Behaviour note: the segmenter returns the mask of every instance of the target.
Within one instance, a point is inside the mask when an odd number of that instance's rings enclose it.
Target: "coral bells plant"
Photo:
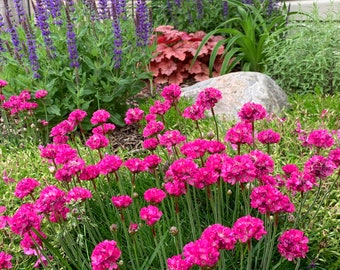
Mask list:
[[[267,270],[275,268],[299,269],[315,262],[321,264],[319,246],[313,234],[320,225],[313,222],[320,216],[319,211],[336,186],[339,175],[339,139],[334,131],[310,132],[309,144],[302,146],[298,137],[294,140],[305,152],[294,159],[286,152],[284,135],[274,128],[277,124],[261,104],[244,104],[240,112],[241,122],[231,123],[198,117],[187,114],[193,105],[182,106],[181,89],[178,85],[169,85],[163,89],[159,99],[152,102],[149,115],[146,109],[134,108],[128,111],[125,119],[128,124],[139,124],[144,141],[138,151],[124,151],[112,148],[111,139],[115,134],[114,126],[110,121],[110,113],[102,108],[89,115],[93,133],[86,138],[80,137],[79,129],[88,113],[78,109],[71,112],[67,118],[53,127],[50,133],[51,140],[49,144],[39,146],[39,154],[44,166],[34,167],[42,170],[42,176],[29,176],[11,181],[6,178],[0,186],[14,197],[13,204],[0,206],[0,229],[4,239],[1,243],[4,250],[0,255],[0,266],[5,269],[21,263],[27,268],[38,266],[48,269],[116,269],[125,270],[136,269],[256,269]],[[221,96],[218,89],[207,88],[202,90],[199,100],[194,105],[202,111],[212,110]],[[204,125],[208,125],[209,134],[201,132]],[[169,117],[177,119],[174,125],[169,125]],[[218,134],[223,131],[224,139],[219,139]],[[267,144],[271,145],[271,151],[266,153]],[[324,142],[318,145],[318,137]]]
[[[212,36],[201,50],[194,64],[191,63],[196,53],[198,47],[205,35],[204,31],[200,31],[193,33],[188,33],[174,29],[174,27],[169,25],[162,25],[153,30],[157,33],[152,36],[152,41],[156,42],[157,46],[156,50],[150,64],[150,70],[152,71],[154,78],[154,82],[157,84],[180,84],[187,80],[202,81],[209,78],[209,58],[214,47],[222,37]],[[217,57],[212,74],[213,76],[219,75],[220,68],[219,61]],[[223,52],[223,47],[217,53],[219,57]]]

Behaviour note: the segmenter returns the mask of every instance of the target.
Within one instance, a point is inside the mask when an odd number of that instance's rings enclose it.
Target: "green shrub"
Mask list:
[[[266,46],[266,53],[269,56],[266,63],[266,73],[275,79],[282,88],[288,93],[298,93],[300,94],[320,92],[325,93],[334,93],[340,91],[340,41],[339,14],[337,18],[329,16],[326,20],[322,20],[316,10],[310,17],[306,17],[306,19],[303,23],[290,20],[288,34],[284,39],[271,41]]]
[[[97,9],[82,1],[74,2],[70,0],[66,4],[62,0],[59,11],[61,16],[51,16],[55,14],[45,6],[40,6],[41,1],[37,1],[35,12],[36,23],[31,19],[24,18],[16,25],[8,20],[10,13],[7,12],[6,20],[10,27],[10,31],[4,31],[5,26],[1,29],[0,38],[4,50],[1,54],[0,78],[8,81],[9,85],[4,91],[6,96],[15,94],[26,88],[34,92],[38,89],[46,89],[49,93],[46,99],[48,114],[46,120],[43,108],[37,111],[39,117],[48,121],[53,125],[63,119],[73,110],[77,108],[85,110],[90,113],[100,108],[106,109],[111,112],[111,120],[117,124],[123,124],[122,118],[127,108],[126,100],[140,91],[145,85],[145,81],[152,78],[151,73],[147,69],[147,65],[151,57],[148,40],[151,29],[151,25],[147,17],[140,18],[140,6],[136,6],[136,15],[139,19],[136,25],[127,11],[115,9],[104,9],[99,5]],[[15,46],[13,35],[17,32],[19,45]],[[141,31],[149,31],[144,33],[144,41],[140,37]],[[141,30],[138,23],[145,23]],[[118,13],[113,16],[114,12]]]

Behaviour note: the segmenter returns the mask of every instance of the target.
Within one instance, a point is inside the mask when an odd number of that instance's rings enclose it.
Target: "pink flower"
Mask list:
[[[189,142],[185,143],[182,147],[181,145],[180,151],[183,155],[189,158],[195,159],[203,157],[207,150],[208,145],[208,141],[206,140],[200,139],[196,139],[196,140]]]
[[[143,130],[143,137],[145,138],[153,136],[159,134],[165,127],[163,123],[159,121],[153,120],[149,121]]]
[[[161,102],[160,100],[156,100],[154,103],[154,105],[150,106],[149,112],[152,114],[163,115],[171,108],[171,104],[169,100],[165,100],[165,102]]]
[[[33,228],[37,229],[35,230],[40,230],[40,228],[42,217],[37,214],[37,210],[33,204],[22,204],[16,212],[15,212],[10,221],[10,226],[13,233],[23,236],[24,234],[28,232]]]
[[[129,108],[126,113],[126,118],[125,116],[124,121],[127,125],[131,125],[137,123],[142,120],[144,115],[144,111],[139,108]]]
[[[184,259],[183,260],[182,255],[176,255],[172,257],[167,259],[167,262],[168,270],[189,270],[192,266],[193,264],[189,262],[186,258]]]
[[[198,94],[197,100],[196,101],[197,105],[199,105],[203,107],[208,110],[214,107],[218,101],[222,99],[222,93],[218,89],[210,87],[211,88],[206,88]]]
[[[58,215],[59,214],[64,212],[65,205],[66,201],[66,192],[56,187],[57,186],[49,185],[51,186],[47,186],[42,190],[38,199],[36,202],[36,208],[38,212],[50,215],[54,213]]]
[[[127,195],[122,195],[118,196],[113,196],[111,199],[112,202],[115,207],[119,209],[126,208],[130,206],[131,205],[133,201],[131,197]]]
[[[0,79],[0,88],[2,88],[8,85],[8,82],[4,80]]]
[[[143,207],[140,211],[140,218],[145,221],[147,225],[152,226],[158,221],[159,221],[163,214],[156,206],[150,205],[146,207]]]
[[[184,110],[182,114],[183,117],[195,121],[202,119],[203,119],[206,117],[204,113],[205,113],[205,108],[202,106],[195,103],[195,104],[192,105],[184,109]]]
[[[66,198],[66,203],[69,203],[73,201],[84,201],[87,199],[88,199],[92,198],[92,194],[91,191],[85,188],[79,187],[75,187],[68,191]]]
[[[51,150],[50,154],[55,155],[55,156],[54,160],[57,165],[64,164],[68,163],[69,161],[73,160],[78,157],[77,150],[73,149],[70,145],[66,144],[59,144],[52,147],[50,147],[49,150]]]
[[[219,259],[220,254],[216,246],[214,246],[212,242],[208,240],[203,238],[187,244],[183,247],[183,254],[185,257],[187,261],[194,265],[199,265],[197,266],[203,267],[207,266],[211,267],[215,266]]]
[[[268,155],[264,153],[259,150],[254,150],[249,153],[249,157],[251,158],[256,169],[256,173],[257,177],[264,176],[262,175],[267,175],[273,172],[274,170],[274,161],[271,156]]]
[[[280,134],[270,129],[266,130],[264,130],[260,132],[257,134],[257,138],[261,143],[266,144],[274,144],[279,142],[280,140]]]
[[[291,261],[295,259],[296,258],[305,258],[308,251],[308,247],[307,242],[308,244],[309,240],[305,235],[304,237],[304,232],[301,231],[296,229],[291,229],[287,231],[285,231],[278,239],[278,243],[279,241],[278,247],[279,253],[289,261]]]
[[[256,176],[256,168],[250,156],[248,155],[242,155],[240,156],[235,156],[233,159],[229,158],[228,161],[224,162],[222,166],[221,173],[221,175],[224,181],[233,185],[237,183],[237,182],[244,183],[253,182]]]
[[[29,255],[31,254],[27,254],[33,249],[36,249],[36,244],[38,244],[40,248],[42,245],[42,241],[38,235],[36,235],[36,233],[32,231],[30,231],[24,234],[22,239],[20,242],[20,246],[24,251],[25,254]],[[41,236],[44,238],[46,238],[46,236],[43,232],[39,231],[40,236]]]
[[[310,133],[307,138],[307,144],[310,145],[314,146],[318,148],[329,148],[333,145],[334,141],[332,135],[326,130],[322,129],[320,130],[315,130]]]
[[[102,109],[95,111],[92,116],[90,120],[91,124],[94,125],[105,123],[110,117],[110,113],[103,109]]]
[[[123,165],[129,169],[129,171],[133,173],[137,173],[145,171],[148,169],[147,165],[144,160],[137,158],[133,158],[126,160]]]
[[[312,189],[316,184],[316,180],[314,176],[308,173],[305,172],[293,171],[286,180],[286,185],[287,189],[293,191],[293,195],[297,192],[306,192]]]
[[[187,191],[186,186],[186,185],[184,182],[176,180],[175,180],[171,182],[166,182],[164,185],[164,187],[168,194],[172,196],[178,197],[182,195],[185,195]]]
[[[146,165],[149,170],[151,169],[155,169],[162,161],[162,160],[158,155],[154,154],[152,155],[146,156],[144,159],[144,161]]]
[[[304,166],[304,172],[308,173],[316,177],[317,178],[323,179],[329,176],[333,173],[336,168],[336,165],[328,158],[321,156],[319,156],[315,155],[306,162]]]
[[[158,145],[159,144],[157,139],[155,138],[148,138],[150,139],[145,139],[143,142],[143,148],[147,149],[151,151],[156,149]]]
[[[147,114],[145,117],[146,122],[149,123],[151,121],[156,121],[157,117],[157,115],[155,114]]]
[[[256,120],[260,120],[265,118],[267,113],[266,114],[266,110],[261,104],[257,104],[252,102],[248,102],[243,105],[241,109],[238,113],[239,118],[243,121],[252,122],[253,122]]]
[[[99,176],[99,168],[95,165],[88,165],[82,170],[79,176],[79,179],[82,180],[93,180]]]
[[[2,251],[1,253],[0,251],[0,269],[11,269],[12,267],[12,262],[11,264],[12,257],[13,256],[9,254]],[[0,81],[0,87],[3,87],[1,86],[2,80],[0,80]]]
[[[340,148],[336,148],[338,149],[334,149],[329,152],[329,157],[328,155],[329,160],[330,160],[338,167],[340,167]]]
[[[282,169],[285,174],[289,177],[293,172],[298,172],[299,170],[299,169],[296,164],[287,164],[283,166]]]
[[[68,120],[64,120],[52,128],[50,133],[50,137],[54,137],[60,135],[58,136],[63,136],[67,134],[72,132],[74,130],[75,126],[74,122],[72,122]]]
[[[158,204],[162,202],[166,196],[166,194],[163,190],[156,188],[150,188],[144,192],[144,199],[148,202],[152,204]]]
[[[265,230],[264,223],[261,219],[253,217],[249,215],[237,219],[232,229],[235,235],[235,236],[240,242],[245,243],[251,240],[251,238],[256,238],[254,239],[259,240],[268,233]]]
[[[121,255],[121,250],[117,247],[117,243],[113,240],[109,241],[110,240],[104,240],[104,241],[98,244],[94,249],[91,255],[91,259],[92,269],[97,270],[118,269],[117,261]]]
[[[167,180],[186,182],[191,181],[195,174],[196,169],[197,170],[198,166],[192,159],[188,158],[184,159],[185,158],[181,158],[176,160],[171,164],[166,172],[165,177],[166,181]]]
[[[236,123],[233,127],[228,130],[225,139],[226,142],[230,142],[232,144],[252,144],[253,139],[252,138],[252,127],[250,123],[245,122]]]
[[[218,249],[221,249],[230,250],[234,249],[237,239],[235,238],[233,230],[220,224],[213,224],[208,227],[202,232],[201,239],[207,239],[214,246]]]
[[[2,215],[6,210],[7,209],[6,206],[4,206],[0,205],[0,215]]]
[[[85,144],[93,150],[103,148],[108,146],[109,145],[109,141],[104,135],[98,134],[93,134],[86,142]]]
[[[207,149],[206,149],[208,153],[213,154],[217,153],[221,153],[225,151],[226,147],[222,142],[213,140],[208,140],[206,146]]]
[[[177,102],[180,98],[181,93],[181,89],[179,85],[173,84],[170,85],[165,87],[164,87],[162,92],[161,95],[164,99],[169,101],[172,105]]]
[[[205,164],[206,167],[217,172],[217,173],[221,174],[222,167],[224,163],[227,160],[231,161],[231,158],[226,154],[222,153],[220,154],[213,154],[209,156],[208,157]]]
[[[82,122],[85,118],[87,116],[87,112],[79,109],[77,109],[73,111],[69,114],[67,121],[68,120],[76,124]]]
[[[171,147],[179,144],[185,141],[186,139],[186,137],[179,132],[181,131],[175,130],[169,130],[171,131],[166,131],[163,135],[159,135],[158,137],[159,139],[160,145],[167,147],[169,149],[171,149]]]
[[[200,167],[195,171],[194,176],[193,178],[187,180],[187,183],[199,189],[202,189],[217,182],[219,177],[219,173],[214,170],[212,170],[208,167]]]
[[[133,234],[137,233],[138,229],[139,229],[139,225],[135,223],[130,223],[129,228],[128,230],[129,234],[133,235]]]
[[[41,90],[37,90],[35,94],[35,98],[37,99],[41,99],[47,96],[48,92],[46,90],[42,89]]]
[[[273,213],[286,212],[291,213],[295,211],[295,207],[291,202],[288,196],[282,194],[279,190],[274,187],[270,185],[266,185],[262,186],[256,187],[252,190],[250,197],[250,201],[251,207],[257,209],[262,214],[268,214]]]
[[[95,134],[99,134],[104,135],[115,130],[116,126],[114,124],[110,123],[105,123],[100,126],[95,127],[92,129],[92,133]]]
[[[22,199],[33,192],[34,191],[36,187],[40,186],[40,184],[36,179],[30,178],[23,178],[23,179],[19,181],[17,185],[15,190],[14,195],[19,198]]]
[[[97,163],[97,167],[98,169],[100,174],[104,175],[115,172],[121,167],[123,162],[119,156],[113,155],[106,155]]]

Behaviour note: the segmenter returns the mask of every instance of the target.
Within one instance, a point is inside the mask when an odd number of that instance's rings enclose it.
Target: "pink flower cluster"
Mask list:
[[[171,105],[173,105],[179,101],[181,93],[181,89],[179,85],[173,84],[170,85],[165,87],[164,87],[162,92],[161,95],[165,100],[169,101]]]
[[[97,270],[118,269],[117,261],[121,255],[121,250],[117,247],[117,243],[113,240],[109,241],[110,240],[104,240],[104,241],[98,244],[94,249],[91,255],[91,259],[92,269]]]
[[[96,111],[95,111],[92,116],[90,120],[91,124],[94,125],[102,124],[106,122],[110,117],[110,113],[105,110],[101,109]]]
[[[40,184],[36,179],[30,178],[23,178],[23,179],[19,181],[17,185],[15,190],[14,195],[19,198],[22,199],[27,196],[27,195],[32,194],[36,187],[40,186]]]
[[[245,243],[249,241],[253,238],[257,239],[255,240],[260,240],[263,236],[267,234],[266,229],[265,231],[264,223],[261,219],[253,217],[249,215],[248,215],[238,219],[234,224],[233,229],[235,236],[240,242]]]
[[[266,185],[262,186],[256,187],[251,191],[250,199],[251,207],[257,209],[262,214],[278,213],[282,212],[291,213],[295,211],[295,208],[293,204],[290,200],[289,197],[283,194],[276,188],[270,185]]]
[[[334,141],[333,137],[332,136],[327,130],[322,129],[320,130],[315,130],[311,132],[308,136],[306,141],[308,145],[314,146],[318,148],[329,148],[333,145]]]
[[[266,130],[264,130],[260,132],[257,134],[257,138],[261,143],[266,144],[274,144],[279,142],[281,138],[280,139],[280,134],[270,129]]]
[[[122,195],[118,196],[113,196],[111,199],[111,200],[113,204],[116,208],[121,209],[129,207],[132,203],[133,201],[131,197],[127,195]]]
[[[296,258],[305,258],[306,254],[308,251],[308,245],[309,239],[303,234],[305,233],[301,231],[296,229],[291,229],[287,231],[286,231],[279,237],[278,242],[278,247],[279,253],[289,261],[291,261],[295,259]]]
[[[11,269],[13,266],[11,261],[12,259],[12,255],[9,254],[5,252],[1,251],[0,254],[0,269]],[[1,84],[1,79],[0,81],[0,86]]]
[[[163,214],[162,211],[159,210],[158,207],[151,205],[149,205],[149,206],[141,208],[140,213],[140,218],[145,221],[147,225],[152,226],[158,221],[159,221]]]
[[[252,136],[252,127],[250,123],[244,122],[238,122],[240,123],[236,123],[233,127],[228,130],[225,137],[225,141],[235,145],[246,144],[252,144],[253,139]]]
[[[266,110],[262,105],[254,103],[255,102],[249,102],[244,104],[238,113],[239,118],[243,121],[249,122],[253,122],[257,120],[260,120],[265,118],[267,114]]]
[[[31,111],[37,108],[38,104],[34,102],[30,102],[31,98],[30,92],[27,90],[23,90],[18,96],[14,95],[10,96],[8,100],[3,102],[2,107],[7,110],[9,110],[11,115],[14,115],[22,111]]]
[[[46,90],[42,89],[38,90],[37,90],[35,94],[35,98],[37,99],[41,99],[47,96],[48,94],[48,92]]]
[[[142,120],[144,115],[144,111],[138,108],[129,108],[126,113],[126,118],[125,116],[124,121],[127,125],[131,125],[137,123]]]
[[[155,205],[160,203],[165,199],[166,195],[166,193],[162,190],[158,188],[150,188],[144,192],[144,199],[148,202]]]
[[[205,110],[209,110],[215,106],[218,101],[222,99],[222,93],[218,89],[210,87],[211,88],[206,88],[202,91],[199,94],[196,101],[196,104],[203,107]]]

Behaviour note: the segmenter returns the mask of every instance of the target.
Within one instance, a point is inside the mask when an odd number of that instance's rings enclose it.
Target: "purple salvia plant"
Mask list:
[[[223,1],[222,5],[223,9],[223,18],[226,19],[227,19],[227,18],[229,11],[228,1]]]
[[[137,46],[145,46],[148,44],[151,32],[151,29],[152,25],[150,21],[148,8],[145,0],[137,0],[136,9],[136,18],[135,25],[137,40]]]
[[[196,0],[197,16],[198,19],[202,19],[203,17],[203,4],[202,0]]]
[[[19,22],[21,23],[24,20],[26,20],[25,9],[24,11],[22,0],[13,0],[15,5],[16,10]]]
[[[52,58],[56,57],[55,56],[55,53],[54,53],[56,49],[51,38],[51,34],[50,30],[47,16],[47,12],[43,4],[42,0],[36,0],[35,15],[37,24],[39,27],[41,31],[44,41],[48,55]]]
[[[74,26],[71,19],[70,14],[71,9],[69,9],[69,5],[67,3],[65,11],[67,20],[67,44],[70,61],[70,66],[75,68],[79,67],[78,54],[76,43],[76,36],[74,30]]]
[[[33,77],[37,79],[41,77],[39,73],[38,72],[39,68],[39,64],[38,59],[36,48],[36,43],[34,35],[32,30],[27,20],[25,20],[21,22],[24,30],[26,34],[26,40],[27,44],[29,61],[31,66],[31,69],[33,73]]]
[[[277,1],[275,0],[269,0],[268,3],[267,9],[267,13],[270,17],[272,15],[274,11],[278,8]]]
[[[96,5],[95,0],[82,0],[82,2],[86,7],[89,12],[90,16],[92,21],[97,21],[99,19],[98,12]]]
[[[14,55],[15,57],[19,62],[21,65],[21,56],[22,48],[17,31],[11,20],[12,14],[11,16],[11,11],[9,8],[7,0],[4,1],[5,5],[5,14],[8,27],[7,30],[10,33],[13,47],[14,51]]]
[[[99,0],[98,3],[99,13],[98,11],[100,19],[104,19],[108,18],[107,11],[108,5],[107,0]]]
[[[57,25],[62,25],[62,19],[60,18],[61,14],[61,7],[62,3],[61,0],[46,0],[44,1],[49,1],[50,10],[49,10],[51,15],[54,20],[54,23]]]
[[[243,0],[242,3],[245,4],[249,5],[253,5],[253,0]]]
[[[174,0],[175,4],[179,7],[181,6],[181,0]]]
[[[0,33],[5,31],[3,29],[4,23],[4,21],[2,16],[0,13]],[[0,36],[0,52],[6,52],[6,50],[4,46],[4,42],[1,38]]]
[[[120,66],[122,58],[122,38],[120,24],[118,17],[117,10],[117,6],[113,5],[112,6],[112,12],[113,20],[112,25],[114,36],[114,54],[113,58],[114,64],[114,68],[118,69]]]

